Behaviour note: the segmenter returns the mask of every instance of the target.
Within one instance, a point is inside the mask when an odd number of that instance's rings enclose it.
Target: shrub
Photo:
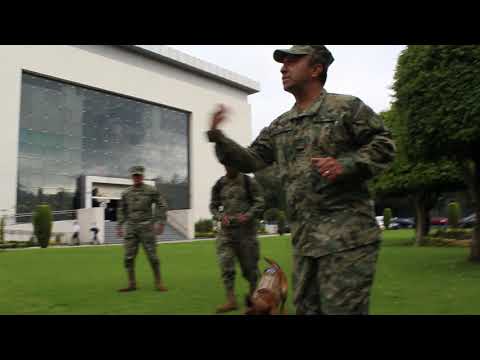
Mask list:
[[[33,217],[33,221],[34,233],[39,244],[43,248],[49,247],[48,246],[51,234],[52,226],[52,213],[51,209],[49,205],[38,205],[35,210]]]
[[[196,232],[195,234],[195,238],[199,239],[200,238],[214,238],[216,237],[216,233],[212,232]]]
[[[389,227],[392,216],[392,212],[390,208],[385,208],[384,211],[384,218],[383,220],[385,229],[388,229]]]
[[[453,228],[457,228],[460,218],[460,206],[458,202],[452,202],[448,204],[448,222],[449,226]]]
[[[275,208],[271,208],[271,209],[266,210],[264,214],[264,219],[267,224],[270,224],[277,223],[279,219],[279,210]]]
[[[281,236],[282,235],[286,232],[286,217],[284,212],[282,211],[278,211],[278,232]]]
[[[195,232],[202,233],[208,233],[213,232],[213,220],[209,219],[201,219],[195,223]]]
[[[0,220],[0,243],[4,243],[5,224],[5,216],[2,216]]]

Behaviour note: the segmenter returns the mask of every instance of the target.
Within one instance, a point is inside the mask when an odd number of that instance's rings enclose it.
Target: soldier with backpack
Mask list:
[[[213,187],[210,205],[210,210],[217,221],[221,222],[221,226],[217,236],[216,247],[222,277],[226,290],[227,302],[217,308],[217,314],[238,309],[234,290],[235,270],[235,258],[239,261],[243,276],[250,284],[250,296],[256,287],[259,276],[258,264],[259,258],[259,245],[256,232],[256,218],[262,215],[264,208],[264,201],[259,184],[252,178],[239,172],[235,168],[226,167],[226,176],[221,177]]]

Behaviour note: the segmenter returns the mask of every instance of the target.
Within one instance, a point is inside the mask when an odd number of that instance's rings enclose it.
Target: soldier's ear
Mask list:
[[[312,77],[317,78],[319,78],[322,74],[323,73],[325,68],[323,64],[315,64],[313,65],[312,66]]]

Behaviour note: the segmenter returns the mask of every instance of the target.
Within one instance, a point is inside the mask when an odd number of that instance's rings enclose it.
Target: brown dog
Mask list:
[[[272,260],[265,258],[265,259],[271,266],[265,270],[253,294],[249,298],[247,295],[247,309],[245,313],[247,315],[275,315],[281,313],[286,315],[286,310],[285,306],[288,292],[288,282],[285,274],[278,264]]]

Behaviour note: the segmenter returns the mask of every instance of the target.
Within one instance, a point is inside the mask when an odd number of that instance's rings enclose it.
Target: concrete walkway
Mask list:
[[[97,245],[85,244],[86,245],[72,246],[70,245],[52,246],[47,247],[50,249],[71,249],[91,247],[104,247],[119,246],[123,246],[123,244],[101,244]],[[212,241],[217,238],[206,238],[204,239],[193,239],[187,240],[169,241],[165,241],[157,242],[157,245],[175,244],[182,243],[190,243],[202,241]],[[25,250],[42,249],[38,246],[34,247],[22,248],[2,249],[5,251],[20,251]],[[257,237],[262,238],[275,237],[280,235],[260,235]],[[283,234],[286,235],[291,235],[289,234]]]

